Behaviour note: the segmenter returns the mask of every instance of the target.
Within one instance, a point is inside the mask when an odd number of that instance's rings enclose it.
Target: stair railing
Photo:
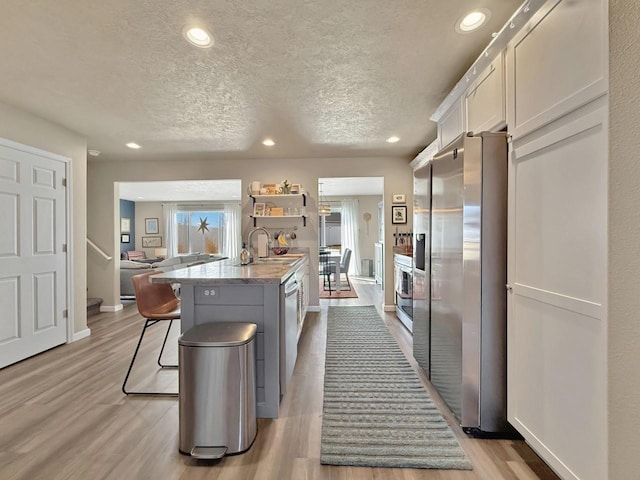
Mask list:
[[[107,261],[108,261],[112,260],[112,256],[110,256],[106,253],[103,250],[87,237],[87,244],[95,250],[101,257]]]

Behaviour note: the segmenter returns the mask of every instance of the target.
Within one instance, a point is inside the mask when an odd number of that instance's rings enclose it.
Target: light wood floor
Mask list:
[[[522,441],[469,439],[459,430],[450,414],[445,415],[474,465],[474,471],[447,471],[404,469],[382,469],[323,466],[319,464],[326,320],[327,305],[382,305],[379,286],[354,279],[359,299],[321,300],[321,312],[308,314],[299,349],[299,355],[290,390],[281,404],[281,417],[275,420],[260,419],[256,442],[247,453],[226,458],[217,464],[197,462],[178,453],[178,400],[170,398],[126,397],[119,390],[143,323],[133,303],[119,313],[104,313],[89,318],[91,337],[49,351],[0,371],[0,480],[99,479],[221,479],[247,480],[314,479],[434,479],[446,480],[553,479],[557,478]],[[177,371],[158,371],[154,362],[164,333],[164,324],[158,324],[150,330],[133,376],[131,387],[177,388]],[[411,337],[393,315],[380,312],[411,363]],[[426,387],[438,405],[443,403],[421,374]],[[166,359],[175,361],[177,346]],[[177,324],[173,334],[174,346],[178,331]]]

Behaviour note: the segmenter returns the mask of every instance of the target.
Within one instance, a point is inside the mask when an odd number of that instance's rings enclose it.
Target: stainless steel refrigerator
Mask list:
[[[414,239],[413,272],[413,323],[412,327],[413,337],[413,356],[425,372],[429,375],[430,355],[430,256],[429,242],[431,197],[431,161],[414,171],[414,200],[413,219]]]
[[[428,229],[425,244],[425,271],[428,275],[428,308],[424,302],[427,318],[414,319],[414,347],[419,363],[425,368],[424,354],[428,355],[428,374],[431,382],[468,433],[494,433],[511,431],[506,420],[506,290],[507,194],[507,148],[506,133],[485,133],[474,135],[465,133],[435,155],[431,163],[429,188]],[[423,335],[423,324],[428,331]],[[425,335],[429,342],[423,345]]]

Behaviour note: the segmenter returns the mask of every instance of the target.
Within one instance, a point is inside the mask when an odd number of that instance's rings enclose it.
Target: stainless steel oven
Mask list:
[[[394,282],[395,292],[396,314],[399,319],[411,333],[413,325],[412,319],[413,315],[413,281],[412,277],[413,271],[412,260],[411,256],[396,253],[394,256]]]

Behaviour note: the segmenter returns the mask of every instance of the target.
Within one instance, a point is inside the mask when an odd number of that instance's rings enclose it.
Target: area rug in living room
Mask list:
[[[354,298],[358,298],[357,293],[352,283],[351,290],[345,289],[338,291],[334,290],[330,291],[323,288],[322,282],[320,282],[319,291],[319,298],[327,299]]]
[[[321,448],[321,464],[378,467],[448,469],[471,470],[472,466],[449,426],[432,401],[417,375],[405,357],[374,306],[328,306],[328,315]]]

